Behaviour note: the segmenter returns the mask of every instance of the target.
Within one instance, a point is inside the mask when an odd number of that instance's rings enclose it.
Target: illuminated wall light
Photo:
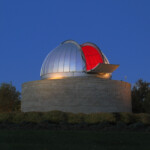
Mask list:
[[[61,77],[57,76],[59,77],[55,76],[57,77],[52,77],[47,79],[63,79],[65,77]]]
[[[105,79],[107,79],[111,77],[111,74],[109,73],[99,73],[97,76],[97,77]]]
[[[55,74],[51,77],[47,79],[63,79],[65,77],[60,74]]]

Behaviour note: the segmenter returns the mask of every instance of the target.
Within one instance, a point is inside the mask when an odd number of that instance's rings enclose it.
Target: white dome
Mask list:
[[[112,72],[119,66],[115,65],[110,65],[108,60],[106,57],[96,45],[88,42],[81,45],[80,46],[77,42],[70,40],[69,40],[62,43],[48,54],[44,61],[42,65],[41,71],[40,73],[41,79],[55,79],[65,77],[84,76],[98,75],[103,78],[110,78],[111,76],[111,72]]]
[[[74,41],[70,40],[62,43],[48,54],[44,61],[43,65],[42,66],[40,75],[42,79],[47,78],[53,78],[56,74],[61,73],[61,76],[63,73],[63,76],[77,76],[83,74],[85,74],[85,64],[82,51],[80,45]]]

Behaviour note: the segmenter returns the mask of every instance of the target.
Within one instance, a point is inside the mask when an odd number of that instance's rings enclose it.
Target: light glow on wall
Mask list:
[[[97,74],[97,77],[105,79],[107,79],[111,77],[111,74],[109,73],[101,73]]]
[[[51,77],[47,79],[63,79],[65,77],[60,74],[55,74]]]

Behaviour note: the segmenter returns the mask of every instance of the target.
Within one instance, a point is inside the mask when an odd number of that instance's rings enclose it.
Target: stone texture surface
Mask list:
[[[78,113],[80,112],[84,113],[103,112],[131,112],[131,87],[129,83],[121,81],[105,79],[101,79],[96,77],[74,77],[70,78],[45,80],[42,80],[27,82],[22,85],[22,96],[21,109],[23,112],[34,111],[45,111],[58,110],[68,112]]]

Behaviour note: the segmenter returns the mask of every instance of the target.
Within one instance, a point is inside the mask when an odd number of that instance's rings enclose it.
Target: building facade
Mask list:
[[[80,113],[110,112],[131,112],[132,109],[131,104],[131,87],[129,83],[115,80],[111,80],[112,72],[117,69],[119,65],[110,64],[107,58],[104,54],[95,44],[91,43],[85,43],[81,45],[71,40],[69,40],[62,43],[48,54],[44,61],[42,65],[40,75],[42,80],[27,82],[22,85],[22,95],[21,110],[24,112],[32,111],[36,111],[40,112],[45,111],[58,110],[67,112]]]

